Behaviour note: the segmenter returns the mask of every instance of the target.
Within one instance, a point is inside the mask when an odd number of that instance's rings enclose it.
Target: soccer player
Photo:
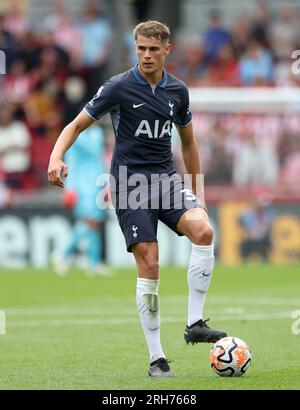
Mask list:
[[[135,67],[108,80],[99,89],[97,93],[78,116],[63,130],[56,143],[51,155],[48,172],[49,182],[64,188],[62,175],[67,176],[67,169],[62,159],[64,153],[70,147],[81,132],[106,113],[110,112],[116,136],[116,143],[111,166],[111,175],[116,183],[111,185],[112,195],[119,223],[126,241],[127,250],[134,255],[138,273],[136,291],[137,307],[150,355],[150,365],[148,373],[152,377],[173,376],[160,342],[159,275],[157,232],[158,219],[179,235],[185,235],[191,240],[192,247],[188,271],[188,317],[184,335],[185,343],[214,342],[226,336],[225,332],[209,328],[202,317],[205,299],[211,279],[214,264],[213,233],[208,217],[201,187],[197,187],[200,173],[200,160],[196,142],[193,135],[192,116],[189,107],[189,97],[187,88],[182,82],[164,70],[165,59],[171,49],[169,27],[157,21],[147,21],[137,25],[134,30],[138,63]],[[171,144],[171,133],[172,123],[177,126],[181,140],[183,158],[187,171],[191,176],[192,190],[188,189],[177,175],[172,163]],[[139,181],[141,205],[137,207],[133,200],[136,196],[134,181]],[[169,206],[163,206],[166,199],[169,199]]]

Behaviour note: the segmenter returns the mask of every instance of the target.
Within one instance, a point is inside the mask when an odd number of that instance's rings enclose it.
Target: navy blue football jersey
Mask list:
[[[111,174],[118,180],[119,166],[127,166],[128,177],[135,173],[145,174],[148,180],[152,174],[171,174],[175,172],[173,165],[171,147],[171,131],[173,123],[177,124],[181,127],[185,127],[191,123],[192,119],[189,107],[189,97],[187,88],[184,83],[164,70],[162,80],[154,87],[146,81],[140,73],[137,66],[131,69],[113,77],[104,83],[90,102],[85,105],[84,110],[88,116],[95,120],[109,112],[111,117],[116,139],[114,152],[111,167]]]

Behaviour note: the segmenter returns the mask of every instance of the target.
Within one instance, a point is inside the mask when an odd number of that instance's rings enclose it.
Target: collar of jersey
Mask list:
[[[141,74],[138,68],[138,65],[137,65],[132,68],[132,70],[134,75],[136,79],[140,84],[145,85],[149,85],[149,84],[144,78]],[[167,74],[165,68],[163,71],[163,76],[162,80],[156,85],[162,88],[165,88],[167,85]]]

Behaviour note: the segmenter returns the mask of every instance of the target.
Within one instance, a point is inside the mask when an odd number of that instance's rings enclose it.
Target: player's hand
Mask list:
[[[48,168],[48,180],[52,185],[56,185],[62,188],[64,188],[64,178],[66,178],[68,174],[68,171],[67,166],[61,159],[55,158],[50,158],[50,160]]]

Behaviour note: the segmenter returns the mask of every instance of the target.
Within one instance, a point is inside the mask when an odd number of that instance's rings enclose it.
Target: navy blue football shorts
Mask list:
[[[180,218],[188,209],[195,208],[204,208],[200,201],[184,183],[183,179],[179,174],[174,174],[170,176],[166,175],[162,176],[157,180],[142,184],[133,189],[121,191],[112,194],[113,202],[120,226],[125,239],[128,252],[132,252],[131,245],[142,242],[157,242],[157,235],[158,219],[165,224],[178,235],[183,236],[177,229],[177,224]]]

